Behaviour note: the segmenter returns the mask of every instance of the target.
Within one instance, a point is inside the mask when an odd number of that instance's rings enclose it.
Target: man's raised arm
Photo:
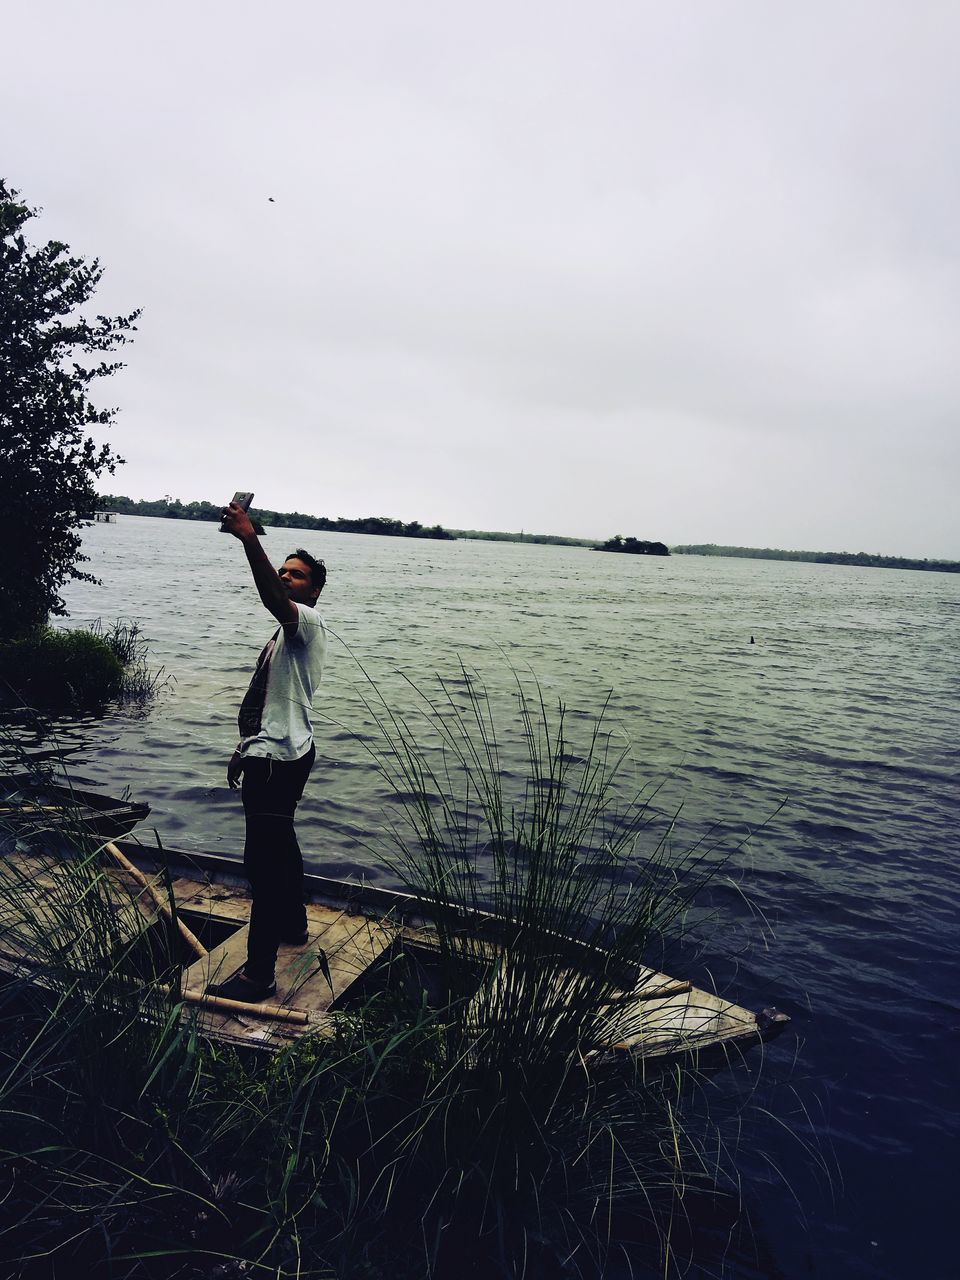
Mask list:
[[[270,562],[261,544],[248,515],[239,504],[232,502],[224,509],[222,524],[223,528],[241,541],[262,603],[278,622],[286,626],[299,623],[299,615],[296,605],[290,598],[277,572]]]

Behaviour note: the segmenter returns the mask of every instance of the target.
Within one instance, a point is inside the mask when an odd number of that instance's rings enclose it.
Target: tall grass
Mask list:
[[[570,741],[565,704],[548,705],[538,681],[515,676],[514,719],[525,759],[519,776],[503,762],[494,708],[482,682],[465,668],[456,683],[440,679],[437,697],[416,689],[413,713],[400,713],[375,692],[364,700],[380,731],[381,745],[375,752],[380,771],[401,802],[388,861],[430,914],[439,902],[448,907],[438,917],[438,950],[452,994],[463,999],[467,1015],[455,1030],[454,1057],[465,1056],[474,1067],[504,1071],[519,1063],[529,1072],[561,1071],[572,1057],[586,1059],[637,1031],[635,997],[652,981],[704,884],[721,868],[728,854],[706,846],[677,852],[672,844],[673,822],[653,813],[649,793],[624,791],[630,749],[608,720],[608,702],[578,741]],[[440,737],[440,756],[420,743]],[[462,924],[489,916],[473,929]]]
[[[105,644],[123,668],[123,677],[115,696],[124,703],[146,704],[173,678],[161,667],[153,671],[148,664],[147,644],[137,621],[118,619],[107,628],[100,619],[96,619],[90,628],[90,633]]]
[[[598,1051],[631,1027],[623,995],[646,960],[657,962],[711,861],[700,851],[678,858],[665,830],[656,835],[644,800],[622,805],[615,798],[624,755],[601,714],[581,745],[570,741],[563,707],[548,707],[538,688],[517,681],[515,719],[527,757],[523,778],[503,767],[493,707],[480,684],[464,672],[463,686],[441,685],[439,698],[416,697],[425,720],[397,712],[375,691],[369,701],[382,731],[378,759],[403,805],[384,850],[430,914],[443,901],[438,933],[419,955],[440,972],[438,1003],[395,956],[383,989],[335,1016],[335,1034],[257,1056],[208,1042],[178,997],[176,929],[152,924],[121,894],[99,851],[68,818],[6,830],[0,868],[0,953],[21,955],[26,969],[0,992],[0,1252],[16,1276],[205,1277],[507,1277],[599,1276],[619,1259],[625,1274],[677,1274],[676,1227],[693,1188],[715,1186],[723,1150],[709,1122],[692,1127],[683,1118],[697,1079],[678,1068],[652,1072],[630,1062],[609,1066]],[[492,912],[476,930],[457,927],[477,910]],[[26,840],[36,861],[29,865],[8,855]]]
[[[583,1274],[600,1273],[616,1243],[615,1221],[624,1213],[643,1226],[648,1260],[670,1258],[670,1220],[684,1191],[717,1181],[717,1135],[709,1125],[694,1134],[683,1127],[684,1111],[696,1071],[648,1069],[641,1059],[616,1070],[604,1065],[609,1047],[638,1032],[644,1008],[636,999],[657,976],[671,941],[676,941],[698,891],[723,864],[725,854],[705,846],[678,852],[672,844],[672,824],[653,815],[648,794],[624,792],[630,751],[610,721],[606,703],[587,731],[572,741],[563,702],[549,705],[537,680],[515,674],[512,728],[522,743],[523,768],[506,764],[494,704],[477,675],[463,667],[457,680],[439,680],[435,695],[412,686],[413,707],[401,713],[370,682],[362,698],[380,733],[374,755],[399,804],[389,862],[420,900],[424,916],[439,916],[434,954],[447,1004],[438,1019],[435,1063],[407,1154],[420,1186],[430,1187],[423,1237],[431,1265],[451,1274],[482,1255],[487,1274],[519,1275],[533,1258]]]

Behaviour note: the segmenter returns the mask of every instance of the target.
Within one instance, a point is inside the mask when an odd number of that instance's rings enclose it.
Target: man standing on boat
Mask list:
[[[241,786],[246,825],[244,868],[253,892],[246,968],[227,981],[210,988],[211,994],[257,1003],[276,992],[275,965],[280,943],[303,944],[307,941],[307,920],[304,905],[302,858],[294,827],[294,813],[315,758],[311,718],[312,696],[321,676],[326,647],[325,628],[315,607],[326,580],[326,566],[301,548],[287,557],[279,571],[273,568],[243,507],[233,502],[224,510],[222,528],[241,541],[262,603],[280,625],[262,651],[238,716],[240,740],[226,770],[230,788]]]

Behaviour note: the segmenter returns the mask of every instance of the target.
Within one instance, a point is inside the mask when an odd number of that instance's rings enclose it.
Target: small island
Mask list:
[[[670,552],[667,546],[661,542],[639,540],[631,536],[624,538],[618,534],[594,548],[599,551],[612,552],[640,555],[647,555],[668,556]]]

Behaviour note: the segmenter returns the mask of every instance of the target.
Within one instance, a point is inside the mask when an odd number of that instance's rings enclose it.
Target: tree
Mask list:
[[[0,538],[0,640],[23,636],[65,610],[58,590],[69,579],[96,580],[76,566],[87,558],[81,554],[79,527],[96,506],[95,480],[105,471],[112,474],[123,459],[89,435],[90,428],[111,426],[117,410],[96,408],[87,397],[92,384],[123,366],[103,358],[126,342],[141,312],[112,318],[98,315],[91,321],[76,313],[92,298],[103,272],[99,262],[71,256],[68,246],[55,240],[36,248],[26,241],[22,228],[38,211],[18,201],[19,194],[0,179]]]

